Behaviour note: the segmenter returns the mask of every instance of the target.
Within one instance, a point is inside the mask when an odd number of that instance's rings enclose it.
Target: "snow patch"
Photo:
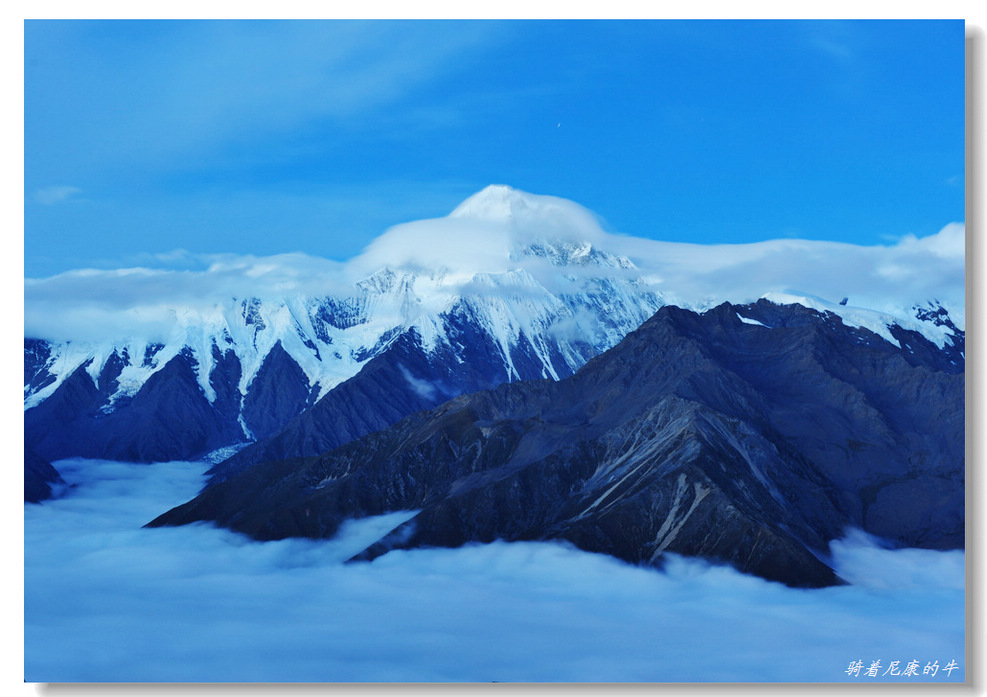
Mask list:
[[[897,318],[892,315],[867,309],[832,303],[817,297],[787,293],[768,293],[763,296],[766,300],[779,305],[787,305],[796,304],[825,313],[831,313],[839,317],[846,326],[866,329],[879,336],[896,347],[901,348],[900,344],[890,332],[889,327],[898,323]]]
[[[739,314],[740,313],[735,313],[738,318],[742,323],[749,324],[769,328],[766,324],[754,319],[745,317]]]

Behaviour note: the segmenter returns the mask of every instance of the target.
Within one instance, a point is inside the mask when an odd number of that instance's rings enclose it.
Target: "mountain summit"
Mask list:
[[[509,186],[503,185],[490,185],[466,199],[448,215],[453,218],[470,218],[497,221],[512,221],[516,207],[522,210],[528,207],[527,201],[533,196],[516,190]]]
[[[352,266],[366,273],[383,266],[455,275],[466,273],[503,273],[517,268],[530,247],[548,247],[553,249],[591,247],[604,249],[615,237],[606,233],[593,213],[578,204],[561,198],[531,194],[502,185],[492,185],[471,196],[443,218],[415,221],[395,226],[373,241],[362,254],[352,261]],[[527,260],[528,270],[540,279],[543,275],[535,260]]]
[[[451,212],[448,217],[454,219],[465,219],[508,224],[516,231],[524,231],[544,238],[560,234],[583,242],[592,237],[596,242],[602,240],[603,234],[598,219],[591,211],[569,200],[552,196],[530,194],[504,185],[491,185],[468,198]]]
[[[630,261],[596,250],[591,241],[602,234],[588,212],[573,203],[495,186],[477,194],[446,218],[405,224],[389,230],[330,279],[305,281],[306,293],[264,290],[264,277],[290,279],[298,276],[265,262],[241,268],[247,296],[205,295],[178,302],[158,293],[167,283],[154,273],[106,274],[106,285],[94,288],[98,296],[123,298],[107,325],[132,329],[123,338],[95,341],[27,335],[25,341],[25,444],[42,461],[77,456],[146,461],[198,458],[220,449],[262,441],[265,447],[248,449],[239,459],[261,452],[312,454],[385,426],[415,410],[432,407],[453,396],[514,380],[564,377],[619,340],[662,306],[661,294],[635,274]],[[294,418],[312,421],[302,441],[271,452],[269,440]],[[169,322],[150,333],[130,318],[162,315]],[[228,262],[203,276],[226,274],[237,266]],[[79,276],[92,288],[93,274]],[[84,295],[68,294],[67,303]]]

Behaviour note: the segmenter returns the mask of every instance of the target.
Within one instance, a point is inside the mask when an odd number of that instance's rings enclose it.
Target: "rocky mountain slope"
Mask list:
[[[401,510],[414,511],[413,518],[357,556],[368,559],[391,549],[495,540],[560,540],[640,564],[660,565],[663,554],[671,552],[727,562],[742,570],[795,586],[823,586],[841,582],[827,564],[827,543],[853,525],[897,545],[947,549],[964,545],[964,363],[962,332],[954,327],[942,348],[920,333],[894,324],[886,328],[894,342],[869,330],[849,325],[834,313],[764,300],[748,305],[723,304],[703,313],[667,306],[621,342],[567,379],[518,382],[457,398],[316,457],[267,460],[252,464],[207,487],[197,498],[157,518],[151,525],[177,525],[206,519],[261,539],[332,536],[344,519]]]

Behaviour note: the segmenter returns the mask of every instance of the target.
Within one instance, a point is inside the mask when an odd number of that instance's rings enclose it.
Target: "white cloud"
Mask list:
[[[841,576],[854,584],[879,589],[906,589],[939,588],[960,590],[964,589],[965,563],[963,555],[952,552],[922,549],[892,549],[884,545],[877,539],[859,530],[850,530],[844,538],[831,543],[831,551],[836,565]]]
[[[461,207],[451,216],[396,225],[372,242],[362,253],[344,264],[296,252],[265,257],[233,254],[195,256],[177,252],[169,260],[176,269],[75,270],[49,278],[25,280],[25,333],[36,338],[106,340],[133,325],[131,337],[161,320],[156,335],[168,335],[174,314],[209,313],[235,296],[277,300],[289,296],[350,295],[355,282],[386,266],[422,273],[434,283],[436,309],[458,293],[488,292],[503,295],[580,292],[586,280],[601,274],[597,266],[569,267],[564,272],[544,259],[519,257],[516,251],[539,236],[558,241],[590,240],[595,247],[629,258],[636,267],[602,272],[652,279],[652,289],[663,293],[668,303],[702,309],[722,302],[749,303],[772,292],[818,297],[834,305],[846,296],[852,306],[879,311],[907,321],[913,305],[938,298],[961,328],[965,325],[965,225],[957,222],[923,238],[909,236],[890,246],[861,246],[843,243],[785,239],[739,245],[708,245],[664,242],[604,233],[588,210],[568,201],[516,192],[510,207]],[[503,274],[519,269],[542,287],[523,288],[504,275],[502,288],[475,279],[474,273]]]
[[[81,189],[73,186],[52,186],[37,190],[34,197],[35,201],[43,205],[53,205],[64,202],[77,194],[81,193]]]
[[[862,246],[843,243],[800,240],[778,240],[742,245],[704,245],[639,241],[633,238],[618,238],[626,247],[621,252],[650,274],[660,277],[669,302],[690,304],[705,299],[710,305],[724,301],[750,302],[770,292],[818,296],[834,304],[847,296],[851,304],[906,318],[913,304],[939,298],[960,326],[965,314],[964,223],[952,223],[936,233],[920,238],[908,237],[891,246]]]
[[[417,378],[404,366],[400,364],[398,366],[403,376],[411,387],[422,397],[426,399],[433,399],[439,391],[435,385],[428,381]]]
[[[172,332],[179,317],[206,323],[216,320],[233,298],[276,299],[293,296],[347,295],[353,287],[340,279],[340,263],[300,254],[286,254],[266,257],[227,255],[207,255],[183,258],[193,266],[207,265],[204,270],[186,270],[138,268],[111,270],[87,269],[72,271],[44,279],[25,279],[25,335],[37,338],[98,342],[143,337],[161,340]]]
[[[206,524],[153,530],[139,527],[157,514],[195,494],[202,481],[203,465],[171,462],[152,466],[77,460],[58,463],[66,478],[77,485],[66,498],[25,508],[25,672],[28,681],[652,681],[853,681],[843,671],[854,660],[963,662],[964,612],[962,552],[917,556],[913,550],[881,551],[866,541],[848,539],[836,552],[845,567],[854,569],[863,585],[810,591],[796,590],[693,560],[671,557],[664,574],[552,543],[489,544],[463,548],[391,552],[371,563],[341,564],[355,549],[407,517],[409,512],[353,524],[336,541],[288,540],[260,544]],[[909,584],[882,585],[888,562],[911,579]],[[958,671],[949,682],[964,680]]]
[[[100,27],[102,41],[93,41],[86,26],[69,24],[58,27],[34,24],[27,36],[28,59],[46,66],[46,72],[29,71],[27,104],[40,123],[52,123],[44,133],[29,134],[50,160],[57,161],[57,153],[102,167],[127,163],[150,167],[228,155],[230,143],[261,143],[317,125],[327,130],[329,143],[339,127],[371,128],[378,115],[392,116],[385,110],[449,71],[461,69],[471,52],[484,46],[492,33],[501,31],[489,23],[458,24],[453,31],[445,23],[400,23],[381,21],[216,21],[134,25],[128,31],[152,33],[146,41],[123,40],[112,25]],[[71,100],[74,109],[66,111],[63,100]],[[280,158],[291,148],[282,144]]]
[[[907,318],[913,304],[937,298],[962,322],[965,309],[964,247],[965,224],[952,222],[940,231],[921,238],[910,236],[890,246],[863,246],[844,243],[788,239],[736,245],[709,245],[665,242],[605,233],[591,212],[570,201],[515,191],[509,195],[494,187],[468,200],[447,217],[395,226],[371,243],[362,255],[352,261],[350,266],[366,274],[386,264],[414,269],[453,269],[470,273],[481,271],[501,273],[521,266],[552,292],[570,290],[595,268],[570,268],[563,274],[549,264],[517,259],[510,251],[533,239],[588,240],[598,248],[629,258],[638,270],[623,273],[661,280],[654,285],[672,302],[690,307],[724,302],[752,302],[769,292],[789,292],[817,296],[835,304],[847,296],[857,305]]]
[[[943,259],[963,261],[965,253],[965,225],[961,223],[952,223],[941,229],[938,233],[921,238],[911,235],[902,238],[895,247],[899,255],[912,261],[927,254]]]

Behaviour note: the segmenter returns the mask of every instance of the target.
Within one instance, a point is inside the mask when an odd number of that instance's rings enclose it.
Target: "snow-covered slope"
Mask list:
[[[635,277],[633,263],[597,249],[584,239],[589,217],[572,221],[550,209],[543,212],[548,237],[538,240],[522,238],[519,233],[531,233],[540,218],[530,216],[519,224],[510,213],[482,204],[505,195],[517,202],[542,199],[495,186],[471,198],[446,219],[400,226],[385,234],[327,283],[330,294],[279,294],[262,279],[251,296],[201,297],[170,305],[168,296],[144,299],[149,286],[160,285],[163,277],[80,271],[76,280],[88,290],[99,285],[120,304],[96,309],[96,324],[108,328],[105,337],[92,336],[100,330],[81,326],[82,339],[70,333],[73,320],[53,328],[50,315],[40,320],[40,331],[32,332],[32,295],[39,295],[39,315],[49,303],[43,290],[48,281],[27,281],[27,337],[47,340],[50,351],[40,368],[47,379],[29,381],[25,388],[25,408],[36,406],[50,396],[66,377],[82,366],[96,381],[114,354],[125,363],[106,408],[133,396],[152,374],[187,347],[196,361],[199,384],[210,401],[216,398],[210,379],[215,363],[214,349],[234,351],[242,367],[238,390],[245,395],[265,358],[279,341],[320,395],[350,377],[404,331],[415,329],[428,352],[447,339],[443,320],[452,312],[466,312],[497,340],[509,377],[518,377],[511,367],[510,348],[527,339],[543,360],[545,377],[557,377],[545,343],[555,343],[571,369],[579,366],[591,355],[612,345],[662,305],[659,291]],[[161,319],[153,326],[128,327],[128,316],[147,316],[151,302]],[[84,293],[62,296],[67,306],[86,301]],[[471,204],[492,217],[469,217]],[[52,280],[72,286],[70,277]],[[128,302],[127,287],[136,287]]]
[[[92,383],[99,414],[108,415],[129,405],[152,377],[181,355],[193,370],[198,388],[209,404],[240,410],[241,438],[252,440],[248,397],[263,370],[272,371],[276,346],[283,370],[299,372],[296,404],[280,408],[286,416],[312,405],[410,331],[426,355],[466,356],[462,327],[491,343],[502,381],[531,377],[560,379],[617,342],[666,303],[702,311],[725,301],[745,304],[762,297],[833,312],[849,325],[867,328],[894,344],[892,325],[919,332],[941,347],[958,346],[964,325],[963,226],[956,223],[931,236],[881,248],[795,240],[712,246],[663,242],[606,233],[593,213],[568,200],[525,193],[505,186],[490,186],[466,200],[446,217],[403,224],[386,231],[359,256],[343,264],[294,254],[267,258],[221,257],[201,271],[85,270],[25,282],[25,410],[36,408],[58,392],[70,377],[83,370]],[[236,379],[231,399],[223,382]],[[526,368],[515,365],[523,354]]]

